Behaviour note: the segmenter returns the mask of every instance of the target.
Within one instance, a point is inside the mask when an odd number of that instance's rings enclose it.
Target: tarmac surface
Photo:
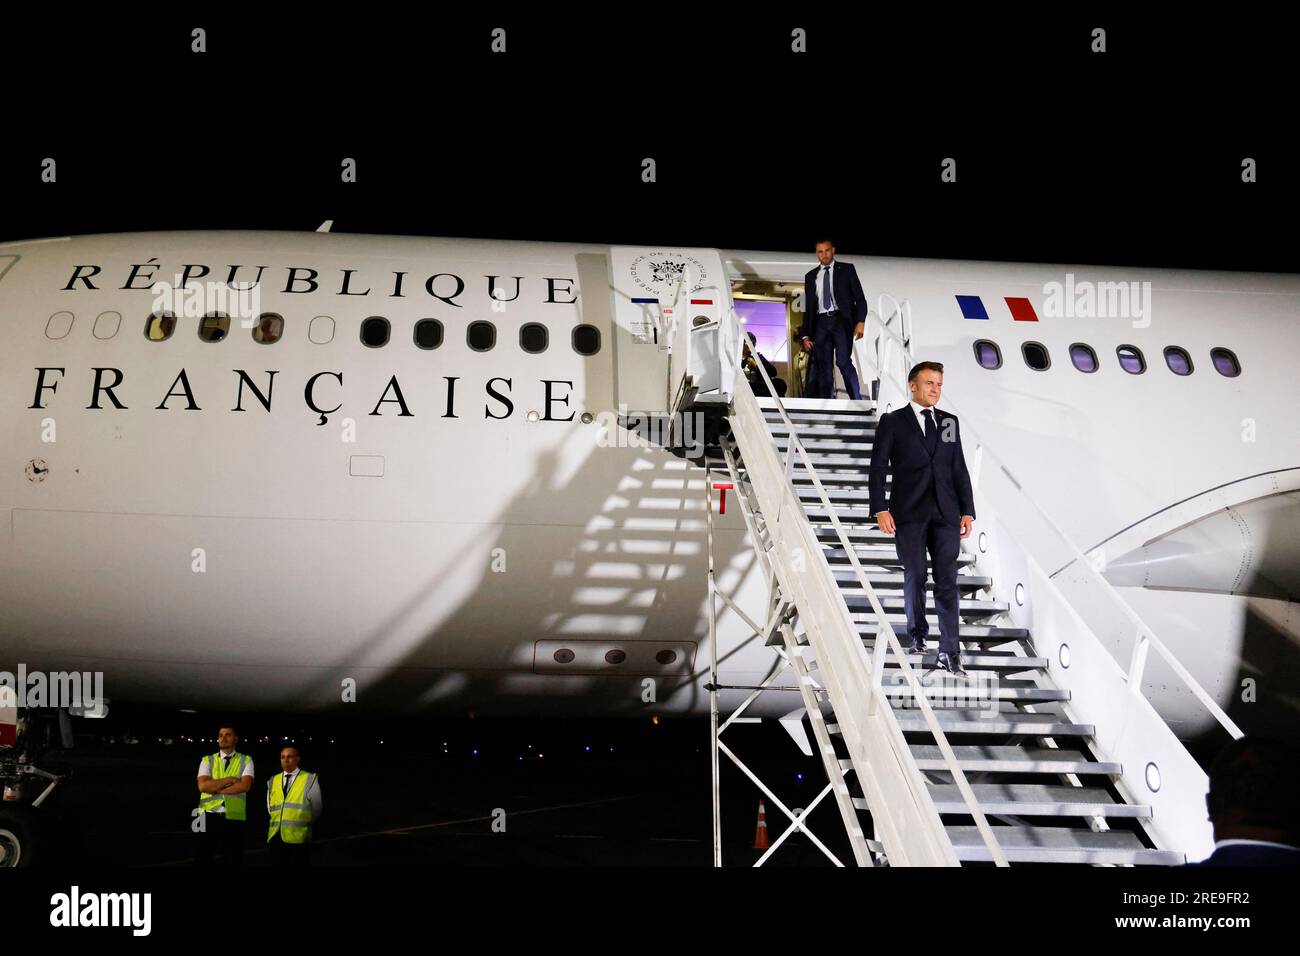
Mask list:
[[[236,722],[243,736],[238,750],[253,756],[258,782],[250,793],[250,823],[244,863],[267,866],[264,782],[278,768],[279,737],[300,747],[303,768],[320,774],[325,811],[314,833],[312,866],[576,866],[599,865],[708,867],[712,865],[712,793],[707,719],[596,721],[545,720],[367,721],[340,726],[338,720],[286,721],[262,717]],[[123,733],[78,736],[78,747],[43,762],[48,770],[73,772],[42,809],[57,829],[56,861],[95,866],[192,867],[196,838],[190,831],[197,795],[194,782],[201,757],[215,750],[216,723],[185,721],[207,729],[208,738],[191,739],[166,721],[150,720],[150,737]],[[723,738],[789,807],[807,806],[824,787],[825,777],[814,758],[804,757],[785,733],[775,726],[739,726]],[[723,864],[749,867],[762,855],[754,846],[760,790],[723,755],[722,760]],[[833,801],[828,795],[809,816],[810,828],[842,859],[851,859]],[[805,835],[793,834],[764,865],[831,865]],[[786,828],[780,811],[764,797],[771,842]],[[404,735],[386,732],[399,724]]]

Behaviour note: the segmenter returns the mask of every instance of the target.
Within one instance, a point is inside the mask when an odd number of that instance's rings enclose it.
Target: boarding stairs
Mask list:
[[[1031,498],[965,419],[961,431],[976,502],[978,533],[964,539],[959,559],[960,639],[966,682],[934,668],[939,633],[930,584],[928,655],[908,655],[901,569],[893,541],[869,515],[868,478],[878,414],[907,402],[906,372],[911,364],[911,305],[882,294],[853,355],[867,400],[758,398],[733,358],[721,377],[727,424],[712,463],[734,487],[771,594],[764,624],[746,615],[718,589],[710,560],[710,594],[741,614],[795,673],[818,751],[858,865],[960,865],[999,864],[1176,865],[1208,855],[1212,842],[1203,802],[1208,778],[1143,692],[1148,660],[1155,660],[1235,738],[1241,731],[1068,536]],[[739,353],[740,323],[733,308],[713,327],[674,328],[668,393],[679,397],[671,412],[689,410],[690,384],[704,380],[691,337],[716,334],[712,356]],[[717,641],[713,641],[715,862],[721,864],[717,791],[719,751],[741,763],[718,739],[719,724]],[[807,810],[797,814],[777,803],[792,822],[784,835],[806,830]],[[761,366],[757,370],[770,396],[778,393]],[[961,416],[946,392],[940,406]],[[1127,667],[1114,650],[1126,641]],[[1011,528],[1036,542],[1033,551]]]
[[[971,678],[962,684],[934,667],[939,632],[931,581],[927,598],[930,632],[926,657],[912,655],[909,660],[922,671],[922,685],[931,689],[930,704],[1004,857],[1010,863],[1181,864],[1185,854],[1160,847],[1142,825],[1151,818],[1152,806],[1132,797],[1120,780],[1122,768],[1096,744],[1094,727],[1074,714],[1070,692],[1053,682],[1049,659],[1039,653],[1029,628],[1006,625],[1008,602],[994,597],[991,578],[974,571],[975,555],[966,547],[958,558],[962,661]],[[866,653],[874,657],[882,629],[840,538],[848,541],[895,633],[906,635],[901,568],[892,536],[880,531],[868,510],[867,484],[877,417],[867,401],[787,399],[782,404],[808,455],[808,463],[791,466],[791,483]],[[993,862],[992,851],[973,822],[971,812],[906,683],[898,681],[901,662],[884,652],[885,696],[907,745],[906,756],[920,775],[958,861]],[[834,752],[828,773],[844,775],[856,814],[870,814],[870,805],[854,777],[855,764],[842,736],[829,692],[816,694]],[[757,399],[774,452],[786,456],[792,433],[774,399]],[[817,678],[819,666],[805,633],[797,639],[809,674]],[[730,449],[743,484],[750,478],[743,452],[734,442]],[[824,499],[815,486],[813,472],[820,478]],[[762,532],[761,511],[754,529]]]
[[[913,362],[913,318],[908,300],[881,293],[852,358],[867,399],[758,399],[740,363],[741,324],[734,307],[714,321],[666,323],[660,333],[668,342],[668,413],[725,408],[725,429],[705,468],[734,489],[769,590],[766,616],[755,619],[719,589],[712,557],[712,491],[708,500],[708,528],[715,865],[722,865],[719,813],[719,752],[735,761],[791,823],[768,852],[800,830],[839,865],[840,860],[806,828],[808,808],[790,810],[718,738],[764,688],[756,690],[722,723],[715,606],[719,601],[745,620],[793,673],[829,784],[815,802],[833,792],[857,865],[938,866],[997,864],[1176,865],[1208,856],[1214,844],[1205,810],[1206,774],[1146,695],[1152,671],[1197,702],[1232,737],[1243,733],[1103,574],[1104,556],[1082,549],[1015,479],[1013,464],[999,458],[967,417],[962,419],[962,444],[975,496],[976,533],[963,541],[958,573],[960,634],[966,683],[932,667],[940,634],[931,590],[927,600],[930,654],[907,654],[902,568],[893,543],[869,515],[867,482],[879,414],[908,402],[906,375]],[[679,320],[691,282],[686,268],[671,299]],[[760,362],[756,370],[768,396],[778,392]],[[939,406],[963,418],[948,389]]]

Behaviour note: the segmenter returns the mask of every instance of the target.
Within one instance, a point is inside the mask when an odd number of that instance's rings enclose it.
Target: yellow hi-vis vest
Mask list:
[[[287,844],[299,844],[311,840],[312,812],[305,795],[315,782],[317,775],[300,770],[291,784],[288,796],[283,791],[283,773],[278,773],[268,781],[269,798],[268,805],[270,819],[267,842],[272,840],[278,830],[282,830],[280,839]]]
[[[200,792],[199,809],[208,812],[224,805],[226,819],[236,821],[246,821],[247,793],[233,795],[209,794]],[[222,754],[219,752],[209,757],[209,776],[214,780],[232,777],[241,778],[249,757],[237,752],[233,753],[228,767]]]

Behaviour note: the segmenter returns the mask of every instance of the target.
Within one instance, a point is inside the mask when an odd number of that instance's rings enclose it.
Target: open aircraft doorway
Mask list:
[[[809,357],[798,345],[795,337],[802,320],[802,314],[793,310],[796,303],[792,289],[784,284],[751,280],[733,283],[733,301],[744,330],[754,336],[755,344],[752,348],[776,368],[775,380],[785,385],[784,397],[798,397],[803,396]],[[764,388],[760,377],[750,366],[750,359],[745,359],[744,370],[753,387]]]

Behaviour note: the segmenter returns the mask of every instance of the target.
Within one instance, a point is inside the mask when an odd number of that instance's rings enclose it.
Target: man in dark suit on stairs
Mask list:
[[[968,677],[960,661],[957,561],[961,540],[970,534],[975,515],[971,483],[962,451],[958,418],[935,407],[941,393],[943,366],[938,362],[920,362],[909,371],[910,403],[881,417],[876,429],[869,473],[870,509],[883,532],[896,536],[896,550],[904,571],[904,594],[911,653],[924,653],[928,627],[926,616],[926,553],[930,555],[940,636],[938,667],[960,678]],[[887,471],[893,473],[892,489],[887,500],[885,489]]]
[[[852,363],[852,341],[863,336],[868,308],[859,278],[853,265],[836,261],[834,245],[830,239],[821,239],[814,246],[820,265],[806,273],[804,299],[805,319],[799,334],[804,350],[812,352],[813,362],[810,372],[810,386],[806,393],[807,397],[834,398],[834,366],[838,366],[847,392],[852,399],[860,399],[858,378]]]

